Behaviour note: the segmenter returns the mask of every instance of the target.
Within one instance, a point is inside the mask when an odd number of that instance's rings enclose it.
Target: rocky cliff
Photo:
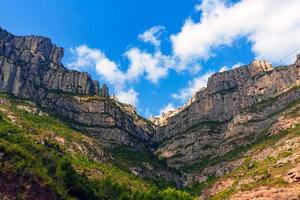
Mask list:
[[[108,89],[105,84],[100,89],[98,81],[93,80],[89,74],[76,71],[71,71],[65,68],[61,62],[64,50],[51,43],[50,39],[38,36],[15,36],[0,28],[0,92],[7,93],[19,98],[27,99],[31,99],[39,105],[53,112],[63,119],[68,121],[75,127],[103,140],[103,143],[109,145],[121,145],[135,148],[139,146],[144,146],[143,142],[148,141],[153,134],[153,129],[150,123],[139,116],[135,112],[128,112],[127,106],[109,98]]]
[[[0,88],[2,92],[6,92],[14,94],[16,96],[24,98],[31,98],[35,95],[39,88],[50,90],[55,90],[77,94],[82,94],[93,95],[98,93],[99,83],[92,80],[90,76],[86,73],[82,73],[74,71],[70,71],[63,67],[61,60],[63,56],[63,49],[56,46],[57,45],[52,44],[50,39],[44,37],[32,36],[15,36],[0,28],[0,47],[1,58],[0,62],[1,66],[1,77]]]
[[[243,136],[249,136],[271,125],[276,119],[268,118],[271,112],[275,113],[281,109],[286,105],[300,98],[298,88],[300,81],[300,67],[298,59],[295,64],[285,67],[277,67],[273,69],[270,63],[263,61],[255,61],[245,66],[235,69],[212,75],[208,81],[207,87],[196,94],[189,105],[171,113],[170,117],[164,117],[156,131],[155,140],[158,144],[157,153],[168,160],[169,165],[176,167],[180,167],[184,165],[190,165],[206,157],[221,155],[246,142],[242,140]],[[242,111],[252,107],[258,106],[269,101],[274,103],[273,107],[266,110],[258,115],[243,114]],[[238,125],[252,120],[260,122],[250,127]],[[239,140],[236,145],[228,145],[235,140]]]

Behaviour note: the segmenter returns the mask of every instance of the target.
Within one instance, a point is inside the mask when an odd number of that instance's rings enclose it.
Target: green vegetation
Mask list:
[[[282,131],[281,133],[271,136],[266,135],[268,128],[264,129],[266,130],[262,130],[260,135],[256,136],[253,134],[248,136],[244,141],[248,141],[246,145],[240,146],[220,157],[214,157],[208,156],[201,159],[201,161],[187,166],[183,166],[182,169],[185,172],[189,172],[189,173],[197,171],[201,171],[205,168],[209,166],[218,164],[218,163],[230,161],[240,158],[244,153],[252,149],[256,146],[262,146],[267,147],[271,143],[275,142],[279,140],[290,132],[292,130],[286,131]],[[270,98],[255,105],[254,105],[247,109],[247,112],[258,112],[264,108],[273,104],[277,100],[277,96],[273,98]],[[296,100],[287,105],[283,110],[294,108],[292,111],[287,113],[285,117],[295,117],[299,116],[299,107],[296,106],[299,105],[300,101]],[[190,129],[194,129],[194,127]]]
[[[53,191],[59,199],[104,199],[111,200],[120,199],[128,200],[132,199],[167,200],[176,199],[181,200],[189,200],[194,198],[188,193],[171,188],[166,187],[170,184],[165,184],[166,189],[161,189],[151,182],[148,182],[131,174],[120,166],[113,163],[94,161],[94,152],[93,148],[86,148],[92,145],[96,148],[102,148],[96,140],[68,127],[68,126],[56,119],[50,116],[40,116],[30,111],[20,110],[17,105],[27,106],[29,108],[34,108],[31,104],[11,98],[1,93],[1,98],[9,101],[9,104],[0,104],[0,152],[2,156],[0,158],[0,178],[9,176],[22,177],[30,177],[30,181],[23,183],[28,188],[36,183],[42,187]],[[157,159],[125,151],[126,152],[116,152],[117,158],[122,162],[122,157],[125,154],[132,158],[132,162],[136,162],[141,159],[145,159],[145,162],[162,162]]]
[[[224,189],[213,196],[210,200],[219,200],[228,199],[234,194],[239,191],[248,191],[257,188],[261,186],[266,186],[289,187],[289,183],[284,180],[281,176],[287,172],[293,165],[289,162],[279,166],[276,165],[278,160],[291,156],[293,152],[286,150],[281,150],[276,157],[268,157],[262,160],[255,160],[249,155],[243,158],[245,159],[242,165],[237,168],[231,172],[221,177],[217,178],[213,177],[209,179],[203,183],[190,186],[190,188],[195,188],[197,193],[197,186],[201,192],[202,191],[207,188],[211,186],[214,182],[230,179],[234,181],[232,185]],[[294,128],[286,130],[276,135],[265,138],[258,139],[249,149],[255,156],[256,153],[273,146],[281,139],[287,137],[290,139],[294,137],[300,136],[300,124]],[[188,190],[189,188],[185,188],[189,191],[193,194],[198,194],[193,190]]]
[[[236,190],[237,189],[233,186],[234,187],[230,187],[218,193],[214,196],[211,198],[209,199],[212,200],[221,200],[228,199]]]
[[[196,183],[186,187],[185,189],[184,187],[184,190],[196,196],[197,196],[201,195],[202,191],[207,188],[211,187],[213,183],[216,183],[214,182],[218,179],[214,176],[211,176],[207,178],[207,180],[201,183]]]
[[[288,150],[279,153],[276,157],[272,157],[259,161],[252,160],[250,155],[245,156],[246,151],[257,152],[273,145],[284,137],[293,136],[300,136],[300,125],[272,136],[267,136],[265,131],[259,136],[251,135],[246,138],[247,144],[234,149],[219,157],[205,157],[199,162],[180,169],[187,173],[200,172],[207,167],[224,162],[233,161],[240,158],[246,159],[242,165],[224,176],[219,178],[212,176],[202,183],[189,186],[180,191],[175,189],[175,182],[165,180],[157,176],[152,179],[142,179],[130,173],[130,167],[138,167],[145,171],[149,166],[161,170],[170,170],[163,160],[158,158],[150,153],[138,152],[123,148],[115,149],[111,152],[113,160],[103,158],[105,162],[95,158],[97,148],[103,150],[102,146],[94,139],[73,129],[53,116],[39,115],[40,111],[29,102],[14,99],[4,94],[0,94],[0,98],[10,102],[6,104],[0,104],[0,179],[7,176],[30,177],[30,181],[23,183],[30,188],[31,184],[38,183],[43,188],[51,189],[60,199],[113,199],[128,200],[132,199],[143,200],[170,200],[177,199],[190,200],[195,196],[199,196],[203,190],[212,186],[215,182],[227,179],[234,179],[234,184],[214,195],[211,199],[226,199],[238,191],[247,191],[262,186],[288,186],[287,182],[278,175],[286,173],[291,167],[290,162],[278,167],[274,166],[279,159],[290,157],[294,153]],[[214,133],[219,134],[220,122],[201,122],[180,133],[178,137],[207,126]],[[271,105],[276,101],[278,97],[274,97],[261,102],[248,108],[246,112],[258,112]],[[285,117],[299,117],[298,100],[286,106],[285,110],[291,108],[291,112],[286,113]],[[33,112],[20,109],[19,105],[32,108]],[[209,145],[203,148],[213,148]]]
[[[204,127],[208,127],[210,129],[210,133],[215,134],[219,134],[221,130],[220,127],[223,124],[227,122],[209,121],[202,121],[204,122],[197,123],[181,132],[177,133],[175,137],[172,137],[172,140],[176,140],[179,139],[184,138],[184,135],[202,129]],[[170,142],[169,138],[167,138],[158,144],[156,145],[162,145],[168,142]]]
[[[258,103],[254,104],[251,106],[245,109],[244,112],[254,113],[262,111],[265,108],[271,106],[275,103],[278,98],[279,97],[273,97],[269,98],[265,100],[263,100]]]
[[[246,145],[241,146],[236,148],[235,149],[230,151],[224,155],[219,157],[209,157],[211,156],[204,157],[201,161],[191,165],[182,167],[184,168],[181,169],[186,172],[190,172],[201,171],[205,168],[209,166],[215,165],[222,162],[226,162],[238,159],[239,158],[246,152],[255,147],[255,146],[262,145],[266,146],[275,141],[277,141],[286,135],[288,133],[285,131],[271,137],[267,135],[264,134],[260,136],[256,137],[253,134],[253,138],[249,136],[249,143]]]
[[[113,163],[120,168],[125,170],[129,172],[131,170],[127,169],[132,166],[141,168],[143,171],[147,171],[148,166],[149,167],[154,169],[151,170],[158,170],[173,171],[171,172],[176,173],[180,173],[174,169],[169,168],[166,163],[166,162],[160,159],[156,156],[152,154],[142,151],[134,151],[129,149],[123,148],[118,148],[114,150],[113,149],[112,154],[115,159]],[[152,182],[153,183],[160,188],[176,187],[176,182],[174,181],[169,181],[159,177],[157,175],[153,174],[153,178],[145,178],[148,182]]]
[[[260,112],[267,107],[271,106],[281,97],[287,94],[288,93],[292,92],[299,89],[299,86],[294,86],[296,87],[293,87],[287,91],[283,93],[278,96],[271,97],[254,104],[249,107],[246,108],[242,110],[242,113],[247,113],[245,112],[254,113]],[[298,104],[299,104],[299,100],[298,100],[291,102],[285,109],[291,108],[292,107]]]
[[[142,163],[146,162],[147,163],[155,164],[163,166],[166,168],[168,168],[167,167],[166,163],[158,159],[159,158],[154,155],[143,151],[136,151],[138,152],[125,148],[117,148],[113,150],[112,153],[120,165],[125,164],[126,164],[121,167],[128,166],[127,164],[134,164],[132,165],[143,167],[145,166]]]

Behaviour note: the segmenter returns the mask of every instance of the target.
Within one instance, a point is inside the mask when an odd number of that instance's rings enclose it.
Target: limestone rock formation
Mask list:
[[[288,91],[298,87],[300,83],[300,67],[298,59],[293,65],[286,67],[272,68],[271,64],[265,61],[255,61],[245,66],[231,70],[215,74],[210,77],[206,88],[197,93],[189,105],[172,112],[167,119],[164,115],[161,122],[156,130],[155,141],[159,144],[156,153],[167,159],[169,164],[174,167],[179,167],[187,164],[191,164],[208,156],[212,156],[219,155],[223,152],[227,152],[233,148],[225,145],[232,138],[240,138],[243,131],[248,135],[266,127],[272,122],[272,118],[268,118],[269,122],[262,120],[269,115],[263,117],[257,116],[244,116],[238,115],[245,109],[276,97],[282,96],[282,101],[270,108],[273,112],[277,111],[283,106],[291,102],[300,98],[299,90],[289,93],[285,93]],[[250,121],[250,117],[257,121],[261,120],[261,124],[254,126],[249,130],[244,126],[238,128],[242,121]]]
[[[72,71],[68,70],[62,65],[61,60],[64,54],[64,50],[51,43],[51,40],[47,38],[38,36],[15,36],[0,28],[0,48],[1,58],[0,62],[1,66],[1,76],[0,88],[2,92],[10,92],[17,96],[28,98],[32,96],[36,89],[36,88],[41,87],[48,90],[55,90],[63,92],[67,92],[76,94],[97,95],[108,97],[109,95],[107,86],[103,84],[101,91],[104,91],[99,93],[99,84],[97,80],[92,80],[89,74],[76,71]]]
[[[73,126],[103,140],[103,144],[123,145],[131,147],[139,146],[140,141],[148,141],[154,130],[149,123],[135,113],[128,113],[123,109],[121,104],[110,98],[108,88],[104,83],[100,89],[98,81],[92,79],[89,74],[76,71],[71,71],[65,68],[61,62],[64,50],[51,43],[50,39],[38,36],[15,36],[0,28],[0,92],[8,93],[20,98],[31,99],[43,107],[52,111],[64,119],[70,121]]]
[[[109,97],[109,90],[106,84],[103,84],[99,92],[99,95],[103,97]]]

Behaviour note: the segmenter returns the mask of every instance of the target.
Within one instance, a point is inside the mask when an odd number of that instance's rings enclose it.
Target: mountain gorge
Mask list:
[[[300,143],[300,56],[293,65],[273,67],[268,61],[254,61],[245,66],[212,75],[208,80],[207,87],[197,92],[188,103],[179,109],[150,120],[144,118],[138,115],[133,106],[122,103],[109,95],[109,90],[105,84],[101,86],[89,74],[66,69],[62,64],[63,50],[52,43],[50,39],[39,36],[15,36],[0,27],[0,171],[0,199],[192,199],[196,198],[205,199],[298,199],[300,188]]]

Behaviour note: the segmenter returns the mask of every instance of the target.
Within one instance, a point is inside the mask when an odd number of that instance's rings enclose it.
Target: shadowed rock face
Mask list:
[[[15,36],[0,28],[0,92],[8,93],[20,98],[30,99],[45,108],[53,111],[58,115],[71,123],[75,127],[103,140],[103,144],[114,145],[122,145],[136,148],[143,145],[141,141],[145,142],[149,140],[154,130],[148,122],[138,116],[136,112],[127,112],[126,105],[117,102],[109,98],[108,88],[104,83],[101,89],[97,80],[92,80],[89,74],[76,71],[71,71],[65,68],[61,62],[64,51],[52,43],[50,39],[38,36]]]

